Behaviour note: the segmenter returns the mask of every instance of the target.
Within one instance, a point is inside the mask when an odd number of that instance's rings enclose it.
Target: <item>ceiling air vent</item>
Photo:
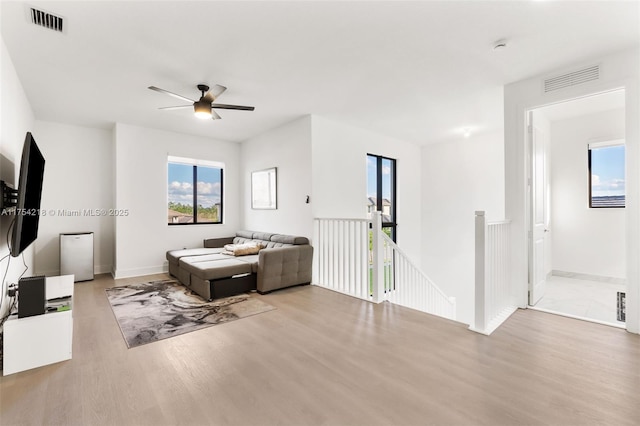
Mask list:
[[[58,32],[63,33],[63,18],[34,8],[30,8],[31,22],[36,25]]]
[[[544,92],[546,93],[573,86],[600,79],[600,65],[596,65],[581,70],[554,77],[544,80]]]

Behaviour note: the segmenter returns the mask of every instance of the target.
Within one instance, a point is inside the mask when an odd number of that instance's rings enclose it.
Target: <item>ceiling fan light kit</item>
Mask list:
[[[194,112],[196,117],[200,119],[209,119],[212,117],[212,113],[211,104],[206,101],[198,101],[194,103]]]
[[[246,106],[219,104],[212,103],[228,88],[217,84],[210,90],[209,86],[204,84],[199,84],[195,87],[201,92],[201,98],[197,101],[154,86],[149,86],[148,89],[169,95],[185,101],[191,102],[193,105],[185,105],[170,107],[162,107],[159,109],[168,110],[179,109],[193,107],[195,116],[200,119],[211,119],[216,120],[222,118],[212,109],[214,108],[238,110],[253,111],[255,108],[251,106]]]

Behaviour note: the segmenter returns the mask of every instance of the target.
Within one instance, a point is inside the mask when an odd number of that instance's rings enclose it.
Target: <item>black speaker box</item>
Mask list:
[[[46,299],[45,276],[35,276],[35,277],[20,278],[18,286],[18,318],[26,317],[43,314],[45,313]]]

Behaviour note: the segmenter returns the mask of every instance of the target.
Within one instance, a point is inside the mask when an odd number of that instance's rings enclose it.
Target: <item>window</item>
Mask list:
[[[368,213],[372,213],[376,211],[382,211],[382,221],[383,231],[394,241],[396,241],[396,160],[376,155],[367,154],[367,205]]]
[[[588,150],[589,182],[589,206],[592,208],[621,208],[625,207],[625,146],[623,140],[594,143],[589,143]]]
[[[223,176],[224,164],[215,162],[169,156],[168,161],[168,225],[174,225],[222,223],[223,213]]]

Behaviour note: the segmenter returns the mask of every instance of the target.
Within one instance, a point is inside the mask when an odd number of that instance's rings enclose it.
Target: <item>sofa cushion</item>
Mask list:
[[[224,250],[221,248],[195,248],[191,249],[183,249],[168,251],[166,254],[166,258],[170,263],[177,264],[180,258],[186,256],[196,256],[214,254],[218,254]]]
[[[261,244],[263,248],[273,247],[274,243],[270,241],[261,240],[249,239],[241,237],[235,237],[233,241],[233,244],[241,244],[250,243]]]
[[[252,268],[252,273],[257,273],[258,269],[259,254],[253,254],[255,255],[250,255],[239,257],[237,259],[243,262],[250,264]]]
[[[220,248],[227,244],[232,244],[233,242],[233,237],[223,237],[221,238],[217,238],[205,239],[203,242],[203,246],[206,248]]]
[[[241,230],[236,232],[236,236],[239,237],[249,240],[253,239],[253,236],[254,232],[252,231]]]
[[[287,246],[293,246],[290,244],[285,244],[280,242],[276,242],[270,241],[269,242],[265,242],[266,246],[265,248],[275,248]]]
[[[232,276],[252,272],[252,267],[250,263],[240,261],[234,258],[225,258],[227,259],[214,260],[202,262],[182,262],[180,266],[186,270],[191,274],[203,280],[209,280],[232,277]]]
[[[255,240],[247,238],[236,236],[233,240],[233,244],[237,244],[256,243],[266,244],[266,242],[264,241],[259,240]]]
[[[299,236],[284,235],[276,234],[277,235],[272,235],[270,240],[275,243],[279,243],[296,245],[300,245],[309,244],[308,238]]]
[[[192,256],[184,256],[179,259],[179,265],[181,266],[185,263],[191,263],[211,261],[216,260],[227,259],[230,257],[219,252],[219,254],[196,255]]]
[[[275,234],[270,233],[260,232],[253,232],[252,239],[255,240],[270,241],[271,236]]]

